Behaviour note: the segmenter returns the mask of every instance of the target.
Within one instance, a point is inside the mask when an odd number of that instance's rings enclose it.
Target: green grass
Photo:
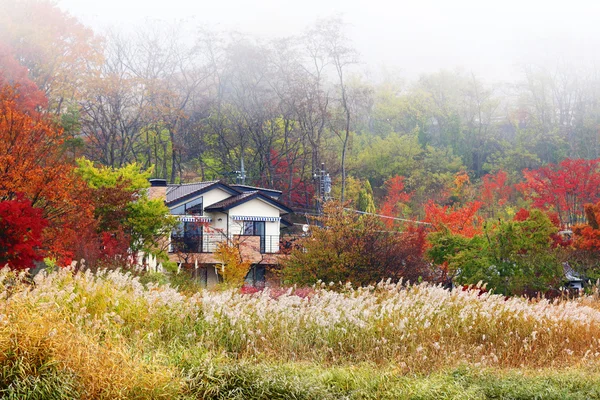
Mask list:
[[[530,371],[526,372],[515,370],[505,371],[485,370],[481,372],[465,367],[445,372],[422,376],[407,376],[396,374],[391,370],[381,371],[374,367],[363,366],[354,368],[323,367],[298,364],[275,365],[242,363],[238,364],[209,364],[188,371],[186,377],[186,393],[191,398],[222,399],[390,399],[476,399],[600,399],[600,375],[582,370],[550,371]]]
[[[0,399],[23,400],[23,399],[36,400],[53,400],[74,399],[80,397],[77,387],[76,377],[73,373],[65,370],[61,370],[55,363],[48,363],[37,366],[34,366],[22,359],[17,358],[3,364],[0,368]]]
[[[408,376],[397,374],[390,370],[380,370],[372,366],[362,366],[341,368],[291,363],[280,365],[272,363],[254,364],[247,361],[235,364],[230,360],[206,360],[181,372],[182,385],[179,399],[185,399],[310,400],[357,399],[417,399],[421,400],[456,399],[466,400],[505,399],[525,400],[530,399],[600,399],[600,373],[574,369],[562,371],[476,370],[470,367],[463,367],[450,371],[420,376]],[[76,388],[76,377],[71,373],[59,370],[51,365],[34,372],[18,364],[1,366],[0,399],[72,399],[81,397]]]

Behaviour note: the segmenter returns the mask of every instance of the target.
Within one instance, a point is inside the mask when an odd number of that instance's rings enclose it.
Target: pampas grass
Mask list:
[[[325,371],[370,371],[380,376],[420,376],[445,373],[463,367],[497,371],[560,371],[572,369],[594,375],[600,365],[600,302],[596,295],[570,300],[555,301],[508,298],[476,290],[448,290],[428,284],[408,285],[385,282],[366,288],[339,286],[334,290],[324,283],[311,288],[260,291],[250,294],[231,289],[184,294],[169,286],[140,282],[139,278],[120,271],[79,272],[64,269],[37,275],[32,284],[21,275],[5,270],[0,271],[0,394],[18,399],[25,392],[32,398],[174,398],[209,394],[221,384],[227,386],[240,379],[245,382],[260,373],[260,367],[288,366],[263,384],[275,393],[300,393],[311,385],[299,379],[295,369],[311,370],[310,381],[317,382]],[[211,369],[223,379],[232,381],[211,384]],[[318,398],[318,390],[311,395],[305,398]],[[319,371],[316,379],[312,367]]]

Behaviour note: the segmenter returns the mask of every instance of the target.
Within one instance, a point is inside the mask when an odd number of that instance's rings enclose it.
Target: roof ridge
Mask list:
[[[261,200],[269,203],[273,206],[285,212],[293,212],[293,210],[288,207],[284,204],[276,200],[265,194],[259,190],[251,191],[238,194],[239,195],[232,196],[210,205],[204,209],[207,211],[229,209],[250,200],[256,199],[258,197],[262,198]]]
[[[168,187],[174,187],[185,186],[201,184],[213,183],[220,182],[219,180],[214,180],[210,181],[202,181],[186,183],[176,184],[169,184]]]
[[[208,181],[196,182],[174,185],[168,186],[167,191],[167,203],[171,204],[174,202],[178,202],[182,199],[190,196],[196,193],[201,193],[215,187],[223,186],[228,188],[229,187],[218,180],[214,180],[212,181]],[[233,188],[229,188],[228,192],[231,193],[231,192],[238,193],[239,191]]]
[[[261,190],[277,192],[282,192],[281,190],[273,189],[265,187],[253,186],[254,185],[237,184],[233,184],[230,186],[237,187],[244,187],[256,189],[259,191]]]

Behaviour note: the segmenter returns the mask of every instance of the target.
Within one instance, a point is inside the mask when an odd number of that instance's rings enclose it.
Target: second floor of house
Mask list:
[[[178,227],[172,232],[170,240],[170,251],[186,253],[211,253],[215,251],[219,242],[235,238],[239,240],[256,241],[261,253],[278,253],[280,249],[281,229],[290,225],[283,217],[292,213],[291,209],[278,200],[282,193],[276,190],[240,185],[229,185],[219,181],[214,181],[175,185],[167,185],[163,180],[151,180],[151,198],[163,197],[172,215],[176,216],[179,221]]]

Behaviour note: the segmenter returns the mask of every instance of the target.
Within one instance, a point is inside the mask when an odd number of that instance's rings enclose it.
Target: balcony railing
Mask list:
[[[228,238],[222,234],[211,234],[206,233],[199,235],[187,235],[179,236],[171,235],[171,243],[170,252],[193,253],[212,253],[216,251],[218,243],[225,241]]]
[[[213,253],[216,251],[218,244],[229,239],[232,243],[234,238],[238,238],[241,246],[249,242],[244,238],[259,237],[260,253],[265,254],[289,253],[294,245],[295,237],[283,237],[279,235],[251,236],[238,235],[228,236],[221,234],[205,233],[201,235],[194,235],[172,236],[171,241],[170,252],[193,253]]]
[[[171,238],[170,247],[169,251],[175,253],[198,253],[202,252],[202,245],[203,243],[201,235],[176,236],[172,235]]]

